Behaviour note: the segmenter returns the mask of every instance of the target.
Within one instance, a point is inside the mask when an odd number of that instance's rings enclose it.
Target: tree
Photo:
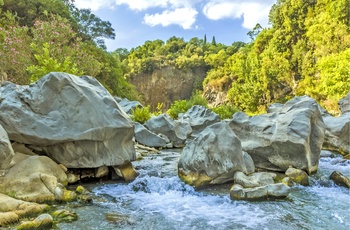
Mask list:
[[[213,35],[211,44],[214,46],[218,45],[216,44],[215,35],[214,37]]]
[[[253,30],[250,31],[246,34],[250,37],[251,41],[254,41],[255,39],[262,30],[263,29],[259,23],[257,23],[253,29]]]

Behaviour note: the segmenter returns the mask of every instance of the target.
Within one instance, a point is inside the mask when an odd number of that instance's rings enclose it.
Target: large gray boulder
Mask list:
[[[242,112],[235,113],[231,121],[229,122],[230,126],[242,142],[242,149],[247,152],[253,159],[256,167],[271,170],[285,172],[290,166],[312,173],[317,171],[321,149],[324,139],[325,127],[316,101],[306,96],[301,97],[296,97],[289,101],[277,112],[250,117]]]
[[[43,152],[59,163],[63,164],[69,168],[90,168],[94,167],[122,165],[135,159],[135,152],[133,140],[134,130],[133,123],[109,93],[96,79],[87,76],[79,77],[64,73],[55,72],[44,76],[35,83],[28,86],[21,86],[9,83],[1,87],[0,91],[2,98],[0,105],[0,123],[7,132],[10,140],[29,145],[34,149]]]
[[[162,134],[168,137],[171,142],[172,142],[174,147],[183,147],[186,140],[186,137],[183,135],[177,135],[175,122],[174,121],[168,114],[162,114],[151,118],[147,121],[143,125],[152,132],[158,134]]]
[[[191,135],[195,137],[196,136],[207,127],[210,125],[220,121],[221,120],[219,115],[206,108],[203,106],[196,105],[192,107],[181,117],[181,121],[189,123],[192,129],[192,131]]]
[[[135,127],[135,140],[139,143],[146,146],[158,148],[163,147],[165,147],[167,143],[167,140],[166,140],[160,136],[152,132],[145,128],[142,124],[136,122],[134,123]]]
[[[240,141],[238,138],[230,128],[228,124],[224,122],[218,122],[206,128],[193,140],[187,143],[181,154],[178,164],[178,172],[180,179],[186,183],[194,186],[195,187],[202,187],[211,184],[220,184],[232,180],[235,172],[240,171],[246,172],[246,167],[244,161],[244,156],[242,150]]]
[[[0,170],[5,169],[10,165],[11,161],[14,156],[14,152],[11,144],[8,138],[8,136],[6,132],[0,124]]]
[[[350,93],[348,93],[347,96],[340,100],[338,103],[342,113],[339,117],[334,117],[325,111],[322,116],[324,122],[326,126],[325,138],[323,146],[325,149],[334,150],[339,152],[345,155],[350,153]]]

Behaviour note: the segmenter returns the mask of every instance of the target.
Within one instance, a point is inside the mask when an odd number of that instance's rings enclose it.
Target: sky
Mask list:
[[[268,21],[268,15],[272,5],[277,1],[275,0],[169,0],[75,0],[75,5],[79,8],[90,8],[92,12],[103,20],[111,22],[112,26],[115,30],[116,38],[113,40],[109,39],[105,40],[108,51],[113,51],[119,48],[127,48],[128,50],[144,44],[147,40],[152,41],[158,39],[165,41],[174,36],[182,38],[187,41],[194,37],[202,39],[206,36],[208,42],[211,42],[214,35],[217,43],[222,43],[226,45],[230,45],[236,41],[250,42],[250,38],[247,34],[258,22],[264,28],[269,26]]]

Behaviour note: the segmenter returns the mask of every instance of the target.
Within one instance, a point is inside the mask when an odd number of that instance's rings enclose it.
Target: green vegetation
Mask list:
[[[350,13],[349,8],[350,0],[320,0],[314,1],[292,0],[278,0],[271,10],[269,16],[271,27],[263,28],[259,24],[247,34],[251,39],[250,43],[235,42],[228,46],[217,42],[214,35],[209,43],[205,34],[202,39],[195,37],[187,41],[178,37],[171,37],[166,41],[159,40],[147,41],[142,45],[129,50],[121,48],[111,52],[106,52],[103,38],[114,38],[115,34],[109,22],[103,21],[86,9],[77,9],[71,0],[0,0],[0,74],[6,73],[9,80],[18,84],[27,84],[36,80],[50,71],[63,71],[79,75],[88,75],[96,77],[112,94],[134,100],[139,100],[137,90],[128,81],[130,77],[136,79],[163,67],[170,67],[180,69],[200,69],[206,71],[207,75],[203,82],[196,76],[194,91],[208,88],[227,93],[227,105],[214,109],[223,117],[228,117],[237,108],[249,113],[263,113],[269,104],[276,102],[284,102],[297,95],[310,95],[329,110],[337,110],[337,101],[346,95],[350,88]],[[194,96],[190,101],[175,101],[168,113],[175,118],[195,104],[208,105]]]
[[[167,112],[167,114],[174,119],[177,119],[179,114],[182,113],[184,113],[193,106],[196,105],[200,105],[206,107],[208,107],[207,100],[203,97],[201,96],[199,92],[191,96],[190,100],[179,100],[175,101],[173,105],[171,106]]]
[[[218,106],[210,109],[214,112],[219,115],[222,120],[224,119],[228,119],[232,118],[233,114],[240,111],[238,108],[230,105],[220,105]]]
[[[141,107],[136,107],[136,108],[132,110],[132,114],[131,117],[133,121],[143,124],[148,120],[152,117],[151,116],[150,108],[148,105],[147,107],[139,108]]]
[[[28,84],[37,80],[46,74],[52,71],[66,72],[77,75],[89,75],[95,77],[109,90],[111,94],[121,97],[126,97],[133,100],[138,98],[138,94],[134,86],[128,83],[124,77],[123,68],[120,58],[117,53],[112,53],[106,52],[103,38],[114,38],[114,31],[109,22],[103,21],[86,9],[77,9],[71,0],[8,0],[0,2],[0,57],[0,74],[6,73],[9,81],[19,84]]]

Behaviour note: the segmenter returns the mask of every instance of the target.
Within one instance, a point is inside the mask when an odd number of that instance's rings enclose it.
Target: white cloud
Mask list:
[[[130,9],[139,11],[146,10],[150,8],[159,7],[166,7],[168,2],[167,0],[115,0],[115,3],[118,5],[127,4]]]
[[[198,13],[195,9],[189,8],[176,8],[176,9],[172,11],[166,10],[164,11],[160,14],[157,13],[152,15],[146,14],[144,17],[144,23],[151,26],[161,25],[165,27],[166,26],[173,25],[171,24],[179,25],[184,29],[190,29],[195,22],[196,21],[196,17]]]
[[[271,7],[276,0],[265,0],[267,1],[259,0],[248,0],[244,1],[234,0],[212,0],[205,4],[203,11],[207,18],[214,20],[218,20],[226,18],[230,18],[235,19],[243,18],[242,27],[249,29],[253,29],[258,22],[265,28],[268,24],[268,15]]]
[[[115,5],[115,0],[75,0],[74,4],[75,2],[76,7],[81,8],[88,8],[92,10],[92,11],[96,11],[103,8],[113,8],[114,3]]]

